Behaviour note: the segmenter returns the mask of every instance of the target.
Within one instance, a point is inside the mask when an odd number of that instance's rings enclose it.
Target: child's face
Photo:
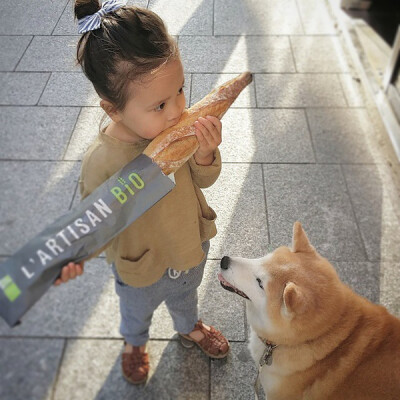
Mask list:
[[[167,63],[152,75],[145,76],[144,81],[139,83],[135,82],[130,83],[132,96],[128,101],[124,110],[119,113],[121,121],[131,135],[146,139],[153,139],[164,130],[176,124],[185,108],[185,96],[183,91],[184,81],[184,76],[182,64],[179,58]]]

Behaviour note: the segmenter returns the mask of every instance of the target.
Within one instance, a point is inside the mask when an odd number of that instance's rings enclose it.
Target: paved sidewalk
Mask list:
[[[151,0],[129,1],[159,13],[178,40],[186,73],[186,96],[192,105],[216,85],[245,70],[255,73],[254,82],[243,92],[223,119],[223,172],[216,184],[205,191],[207,199],[218,215],[218,236],[212,240],[206,275],[199,294],[201,315],[205,321],[220,328],[232,342],[232,351],[226,361],[211,361],[196,348],[188,350],[179,345],[165,306],[157,310],[151,330],[150,354],[151,376],[146,387],[133,387],[124,381],[120,372],[121,337],[118,332],[119,320],[118,304],[111,273],[103,257],[88,262],[83,276],[64,286],[51,289],[26,315],[21,326],[10,329],[0,320],[0,400],[127,399],[252,399],[255,368],[247,349],[248,331],[244,300],[220,288],[215,276],[222,255],[262,256],[271,248],[290,243],[293,222],[300,219],[315,247],[334,264],[343,280],[372,301],[382,303],[400,317],[400,238],[399,165],[370,96],[365,90],[326,2],[322,0]],[[72,0],[2,0],[0,6],[0,260],[8,257],[48,224],[79,202],[77,184],[82,155],[95,134],[101,115],[98,97],[73,60],[78,36],[72,14]]]

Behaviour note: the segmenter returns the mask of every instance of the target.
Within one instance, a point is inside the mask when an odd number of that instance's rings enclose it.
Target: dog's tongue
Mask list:
[[[221,273],[218,273],[218,280],[225,283],[226,282],[223,277]]]
[[[233,288],[236,289],[235,287],[230,284],[230,283],[225,280],[221,273],[218,273],[218,277],[219,281],[225,284],[225,285]]]
[[[221,273],[218,273],[218,278],[221,283],[222,286],[227,290],[235,293],[241,296],[246,299],[250,300],[248,296],[243,292],[238,289],[225,280]]]

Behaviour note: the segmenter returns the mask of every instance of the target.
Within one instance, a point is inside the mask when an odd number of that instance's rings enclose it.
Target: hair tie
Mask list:
[[[102,5],[101,9],[95,13],[78,20],[78,29],[79,27],[78,33],[81,34],[97,29],[101,26],[101,17],[126,5],[128,0],[106,0]]]

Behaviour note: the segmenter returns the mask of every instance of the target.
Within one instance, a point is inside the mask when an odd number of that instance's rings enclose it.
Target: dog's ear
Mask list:
[[[307,236],[302,227],[301,223],[297,221],[297,222],[294,223],[293,229],[292,250],[294,252],[314,252],[315,250],[313,246],[310,243]]]
[[[305,312],[307,305],[307,301],[306,297],[303,292],[299,286],[292,282],[288,282],[285,287],[283,295],[284,314],[289,317],[294,315],[299,315]]]

